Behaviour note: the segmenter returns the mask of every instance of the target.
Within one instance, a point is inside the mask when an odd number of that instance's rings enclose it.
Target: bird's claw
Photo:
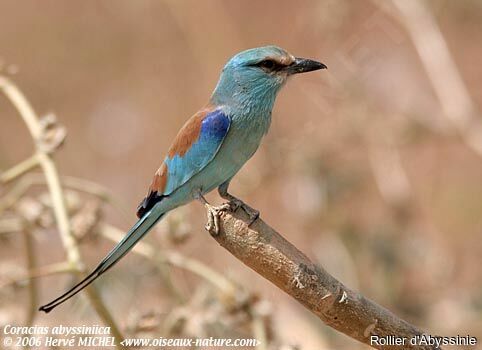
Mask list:
[[[205,206],[207,210],[207,222],[204,228],[213,235],[215,236],[219,234],[220,230],[220,213],[228,211],[233,212],[240,208],[241,208],[245,211],[249,218],[248,223],[248,227],[252,225],[260,215],[260,212],[246,204],[242,201],[236,198],[231,198],[228,202],[223,204],[219,206],[213,206],[205,202]]]
[[[230,203],[225,203],[219,206],[213,206],[205,202],[205,206],[207,210],[207,219],[208,221],[205,226],[205,229],[214,236],[218,235],[220,231],[219,223],[220,219],[220,214],[225,211],[232,210]]]
[[[259,211],[251,207],[238,198],[233,197],[231,197],[228,203],[232,212],[236,211],[240,207],[245,211],[249,218],[248,227],[252,225],[256,220],[259,217],[260,213]]]

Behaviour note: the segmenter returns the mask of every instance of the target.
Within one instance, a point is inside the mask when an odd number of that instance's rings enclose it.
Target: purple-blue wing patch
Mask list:
[[[167,156],[154,176],[147,195],[143,200],[138,207],[137,213],[138,217],[141,217],[147,212],[158,202],[184,184],[191,178],[205,167],[214,157],[217,153],[229,129],[231,121],[229,117],[220,110],[209,106],[195,114],[181,129],[170,148]]]
[[[184,155],[177,154],[172,157],[168,156],[165,160],[168,169],[167,184],[163,194],[168,195],[181,186],[206,166],[214,157],[217,153],[229,129],[231,121],[229,117],[220,110],[216,110],[207,113],[201,122],[199,135],[197,139],[191,146]]]

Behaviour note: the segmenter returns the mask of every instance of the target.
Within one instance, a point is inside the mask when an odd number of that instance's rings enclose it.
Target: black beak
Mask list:
[[[287,72],[291,74],[303,73],[322,69],[327,69],[326,65],[320,62],[314,60],[301,58],[296,58],[294,62],[286,68]]]

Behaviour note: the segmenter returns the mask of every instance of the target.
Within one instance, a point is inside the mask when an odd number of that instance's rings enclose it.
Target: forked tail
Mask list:
[[[137,222],[128,232],[125,236],[108,254],[91,273],[65,293],[49,303],[44,305],[39,308],[39,311],[49,312],[57,306],[68,300],[90,284],[115,264],[134,247],[137,242],[165,215],[164,213],[159,216],[157,216],[150,211],[137,221]]]

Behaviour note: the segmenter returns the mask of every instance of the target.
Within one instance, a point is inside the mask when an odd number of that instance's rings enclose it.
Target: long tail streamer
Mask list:
[[[156,217],[149,211],[130,229],[126,235],[109,253],[90,274],[65,293],[49,303],[40,307],[39,310],[48,313],[57,306],[68,300],[89,285],[114,265],[132,249],[135,245],[165,214]]]

